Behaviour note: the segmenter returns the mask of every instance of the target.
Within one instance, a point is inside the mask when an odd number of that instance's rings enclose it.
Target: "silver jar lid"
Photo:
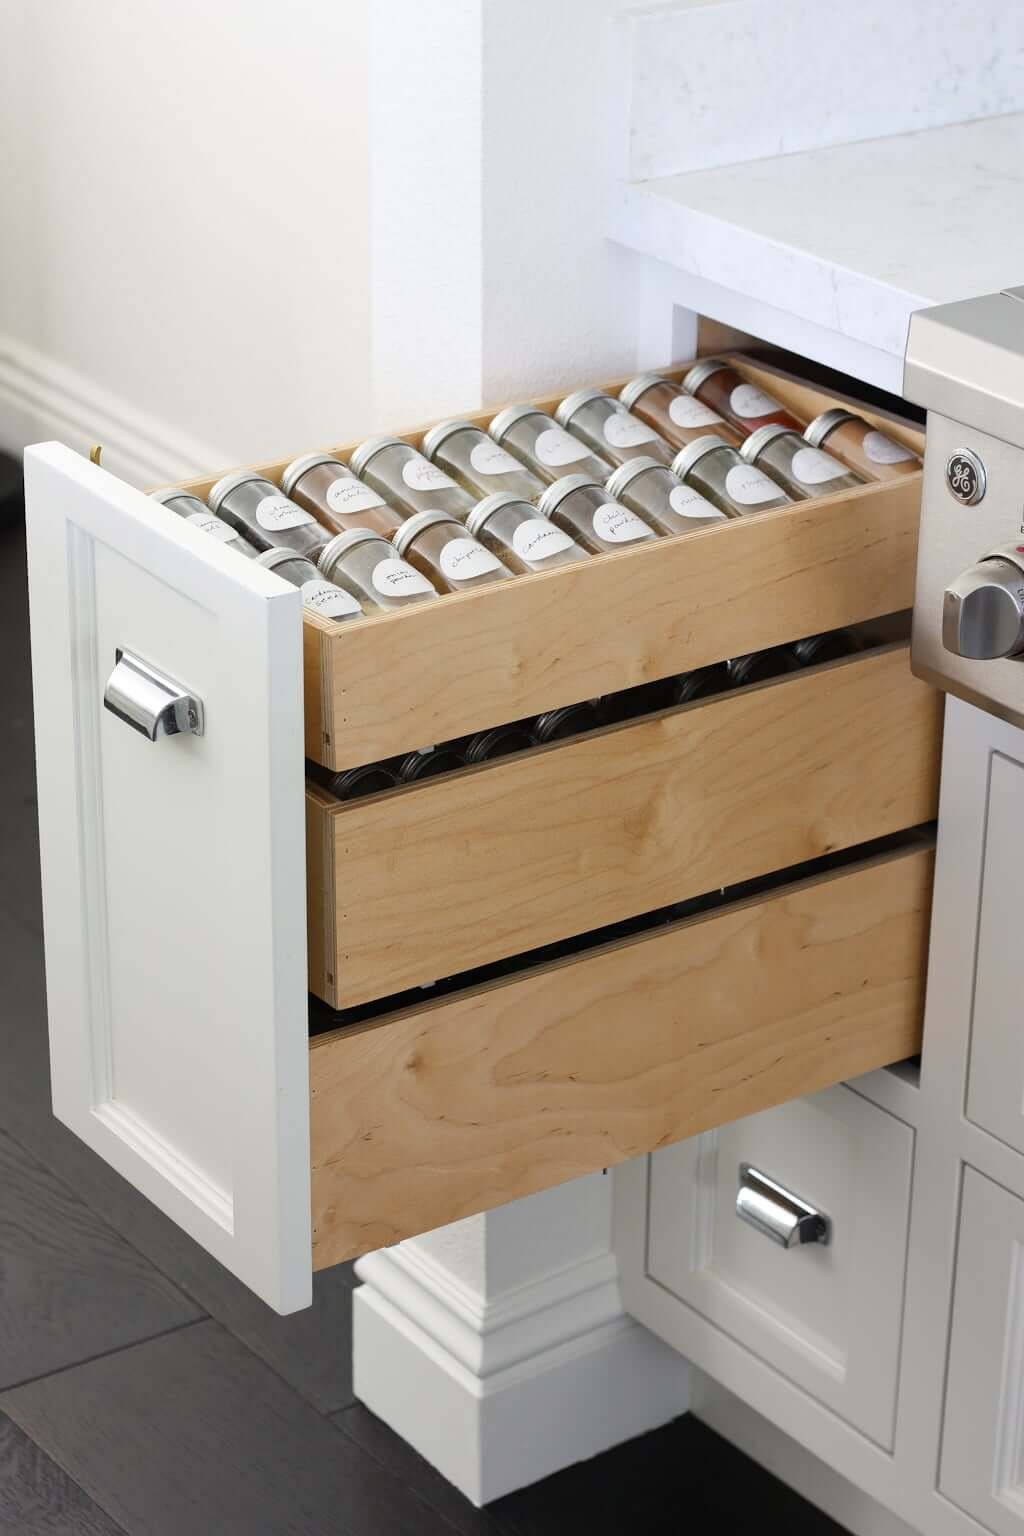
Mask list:
[[[564,428],[567,428],[571,419],[581,407],[591,401],[599,399],[611,399],[604,390],[594,387],[578,389],[561,401],[555,412],[555,421]]]
[[[647,372],[639,375],[629,381],[620,392],[618,398],[628,409],[632,407],[636,401],[641,395],[654,386],[670,383],[664,376],[653,372]]]
[[[426,528],[435,524],[450,523],[462,532],[465,532],[465,525],[449,514],[438,510],[423,510],[408,517],[393,534],[392,543],[399,556],[403,556],[412,539]]]
[[[811,446],[820,448],[828,434],[845,421],[854,421],[858,419],[853,413],[844,409],[832,408],[820,414],[809,423],[804,432],[804,438]]]
[[[707,434],[695,439],[681,449],[674,459],[671,467],[674,473],[682,480],[702,457],[720,448],[728,448],[732,446],[715,434]]]
[[[503,507],[511,505],[520,505],[526,507],[531,516],[536,516],[536,509],[522,497],[508,492],[495,492],[481,499],[473,508],[466,518],[465,527],[471,535],[476,536],[489,518],[497,511]]]
[[[310,470],[322,464],[330,464],[342,469],[346,467],[336,455],[326,452],[305,454],[291,461],[282,472],[280,483],[281,491],[289,497],[298,480]]]
[[[349,467],[355,475],[361,475],[371,458],[384,449],[391,446],[408,446],[402,439],[389,434],[371,436],[359,444],[350,456]]]
[[[428,431],[422,439],[421,450],[426,457],[432,459],[434,454],[444,440],[456,432],[463,430],[475,430],[472,423],[460,418],[451,418],[439,422]]]
[[[731,368],[731,364],[719,358],[708,358],[698,362],[687,372],[682,381],[683,388],[690,393],[695,393],[702,383],[715,372]]]
[[[148,493],[150,499],[165,505],[172,501],[185,499],[196,503],[204,512],[208,509],[205,502],[193,492],[184,489],[173,487],[169,487]]]
[[[790,429],[780,424],[769,423],[751,432],[740,447],[741,456],[749,463],[754,464],[762,451],[770,442],[781,435],[790,435],[800,437]]]
[[[212,487],[207,497],[208,505],[213,512],[217,513],[226,496],[239,486],[252,481],[260,481],[272,485],[264,475],[254,470],[244,470],[231,473],[222,477]],[[277,491],[277,486],[272,488]]]
[[[269,569],[273,569],[282,564],[298,561],[315,566],[315,562],[311,561],[308,556],[295,549],[284,547],[273,547],[257,555],[255,562]]]
[[[654,468],[667,468],[664,464],[650,456],[638,456],[633,459],[627,460],[610,475],[605,485],[605,491],[614,498],[618,498],[635,477]]]
[[[537,509],[541,516],[550,518],[562,501],[574,491],[584,488],[593,488],[603,492],[604,488],[601,482],[584,473],[575,473],[562,477],[547,487],[537,503]]]
[[[538,407],[529,403],[517,403],[508,406],[495,415],[488,427],[489,434],[497,441],[501,439],[515,422],[531,415],[546,416],[544,412]]]
[[[337,557],[353,547],[362,543],[373,541],[388,545],[389,541],[370,528],[354,528],[335,535],[320,551],[317,562],[320,570],[326,574],[329,566],[333,565]]]

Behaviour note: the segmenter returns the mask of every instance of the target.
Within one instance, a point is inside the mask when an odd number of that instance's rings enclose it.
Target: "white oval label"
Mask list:
[[[598,507],[593,514],[593,528],[596,535],[604,541],[613,543],[634,541],[652,537],[653,530],[637,516],[620,504],[613,502],[607,502]]]
[[[318,580],[311,580],[304,583],[301,588],[303,605],[325,618],[332,619],[345,618],[363,613],[361,605],[346,591],[326,581]]]
[[[723,425],[722,419],[718,414],[692,395],[684,393],[673,398],[669,406],[669,416],[676,425],[687,429],[713,425]]]
[[[912,460],[917,457],[911,450],[877,430],[870,430],[863,439],[863,447],[866,457],[874,463],[889,464]]]
[[[447,580],[468,580],[502,569],[501,564],[490,552],[471,537],[451,539],[441,550],[439,560],[441,571]]]
[[[356,478],[339,477],[330,484],[326,493],[326,499],[329,507],[338,515],[345,515],[384,506],[385,502],[372,488]]]
[[[372,585],[377,592],[386,597],[400,597],[408,595],[427,594],[435,593],[435,589],[423,575],[404,560],[397,558],[385,558],[374,566],[371,579]]]
[[[609,413],[603,424],[603,435],[608,444],[616,448],[627,448],[658,440],[658,435],[652,428],[624,408]]]
[[[475,443],[470,454],[470,465],[474,472],[482,476],[494,476],[523,471],[523,466],[514,457],[498,444],[488,440]]]
[[[534,451],[539,461],[549,467],[559,467],[576,462],[589,456],[590,451],[585,444],[560,427],[554,426],[542,431],[535,440]]]
[[[732,390],[730,397],[731,407],[738,417],[753,418],[776,413],[783,409],[779,402],[754,385],[743,383]]]
[[[695,519],[726,519],[726,514],[716,507],[687,484],[682,484],[672,489],[669,499],[670,508],[680,516]]]
[[[431,492],[457,488],[455,482],[439,468],[420,455],[416,455],[405,460],[402,466],[402,479],[410,489],[420,492]]]
[[[732,466],[727,472],[725,486],[727,493],[734,502],[741,505],[754,505],[781,498],[783,494],[778,486],[754,466],[745,463]]]
[[[221,542],[227,542],[236,541],[239,536],[236,530],[218,517],[211,513],[195,513],[188,516],[187,521],[211,537]]]
[[[307,512],[297,506],[285,496],[279,494],[265,496],[258,504],[256,510],[256,520],[261,527],[268,531],[279,531],[315,523],[315,519]]]
[[[573,540],[546,518],[539,517],[525,520],[514,529],[512,538],[513,548],[518,557],[527,563],[539,563],[552,556],[573,547]]]
[[[825,483],[848,473],[846,467],[824,451],[808,446],[797,450],[794,454],[791,467],[794,477],[803,484],[813,485]]]

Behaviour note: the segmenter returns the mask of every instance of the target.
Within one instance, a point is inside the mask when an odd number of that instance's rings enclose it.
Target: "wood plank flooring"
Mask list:
[[[564,1536],[568,1533],[715,1536],[746,1528],[785,1528],[794,1536],[828,1536],[838,1528],[690,1417],[478,1511],[352,1397],[350,1358],[352,1271],[344,1265],[316,1276],[313,1308],[288,1319],[277,1318],[56,1122],[50,1113],[37,853],[23,533],[8,505],[0,504],[0,641],[7,724],[0,773],[0,1536],[425,1536]]]

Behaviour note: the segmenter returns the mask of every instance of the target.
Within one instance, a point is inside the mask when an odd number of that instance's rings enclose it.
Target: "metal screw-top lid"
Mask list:
[[[700,361],[690,368],[682,380],[682,386],[688,393],[694,393],[714,372],[732,368],[732,364],[720,358],[707,358]]]
[[[465,525],[449,514],[438,510],[424,510],[412,515],[404,521],[392,536],[392,542],[399,556],[403,555],[412,539],[426,528],[435,524],[446,523],[452,524],[462,532],[465,532]]]
[[[630,483],[639,475],[645,473],[651,469],[666,468],[661,462],[649,456],[638,456],[624,462],[609,476],[604,488],[613,498],[619,498]]]
[[[392,446],[407,446],[401,438],[385,434],[370,437],[359,444],[350,456],[349,467],[355,475],[361,475],[366,466],[372,457],[385,448]]]
[[[298,480],[311,469],[322,464],[332,465],[344,470],[345,466],[336,455],[325,452],[305,454],[288,463],[281,476],[280,484],[283,494],[290,496]]]
[[[648,390],[657,385],[671,383],[664,376],[653,372],[647,372],[637,376],[628,382],[619,393],[619,400],[628,408],[632,408],[637,399]]]
[[[602,483],[586,474],[574,473],[560,478],[547,487],[537,503],[537,509],[541,516],[550,517],[565,498],[574,491],[583,488],[595,488],[603,492]]]
[[[580,389],[572,393],[559,404],[555,412],[555,421],[564,428],[568,428],[571,419],[582,406],[591,401],[599,399],[612,400],[605,391],[595,387],[589,387]]]
[[[520,505],[526,507],[531,516],[536,516],[536,509],[521,497],[509,492],[497,492],[489,495],[480,500],[468,515],[465,522],[465,527],[470,534],[476,536],[492,514],[501,508],[510,505]]]
[[[844,409],[832,408],[818,415],[805,429],[804,438],[811,446],[820,448],[829,434],[844,421],[854,421],[858,419],[855,414]]]
[[[456,418],[451,418],[439,422],[428,431],[422,439],[421,450],[426,457],[432,459],[434,454],[444,440],[458,431],[467,430],[476,430],[471,422]]]
[[[265,476],[254,470],[244,470],[227,474],[215,483],[208,494],[208,506],[214,513],[218,512],[223,501],[228,494],[242,484],[254,481],[265,483],[275,492],[279,489],[268,481]]]
[[[320,551],[317,562],[321,572],[326,576],[338,557],[347,550],[359,544],[372,541],[389,546],[389,541],[373,530],[366,528],[357,528],[341,532],[332,538]]]
[[[732,448],[720,437],[713,434],[707,434],[693,440],[679,451],[672,463],[671,469],[681,480],[703,456],[721,448]]]
[[[492,419],[488,428],[488,432],[496,441],[500,441],[514,423],[519,420],[531,415],[539,415],[547,419],[546,414],[533,404],[527,403],[518,403],[507,406]]]
[[[297,561],[306,564],[311,565],[316,569],[315,563],[309,559],[307,555],[297,550],[286,547],[273,547],[257,555],[255,562],[269,569],[273,569],[280,565]]]
[[[206,503],[194,493],[180,488],[170,487],[150,492],[149,497],[159,503],[165,505],[173,501],[184,499],[195,503],[197,507],[205,513],[208,509]]]
[[[771,423],[758,428],[749,435],[742,444],[739,451],[742,457],[749,463],[754,464],[762,451],[769,442],[782,435],[800,436],[792,430],[782,425]]]

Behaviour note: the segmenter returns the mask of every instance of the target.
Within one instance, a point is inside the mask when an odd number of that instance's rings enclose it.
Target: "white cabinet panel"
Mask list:
[[[300,594],[295,589],[210,539],[140,493],[60,445],[41,445],[26,454],[26,493],[42,876],[54,1111],[59,1118],[267,1301],[283,1312],[308,1304],[311,1294]],[[205,707],[205,731],[150,739],[104,707],[104,691],[122,647],[185,686]]]
[[[904,1123],[842,1086],[732,1124],[656,1153],[651,1161],[648,1273],[715,1328],[722,1330],[881,1445],[890,1446],[893,1437],[914,1134]],[[737,1217],[736,1208],[740,1164],[749,1163],[830,1218],[830,1244],[784,1248]]]

